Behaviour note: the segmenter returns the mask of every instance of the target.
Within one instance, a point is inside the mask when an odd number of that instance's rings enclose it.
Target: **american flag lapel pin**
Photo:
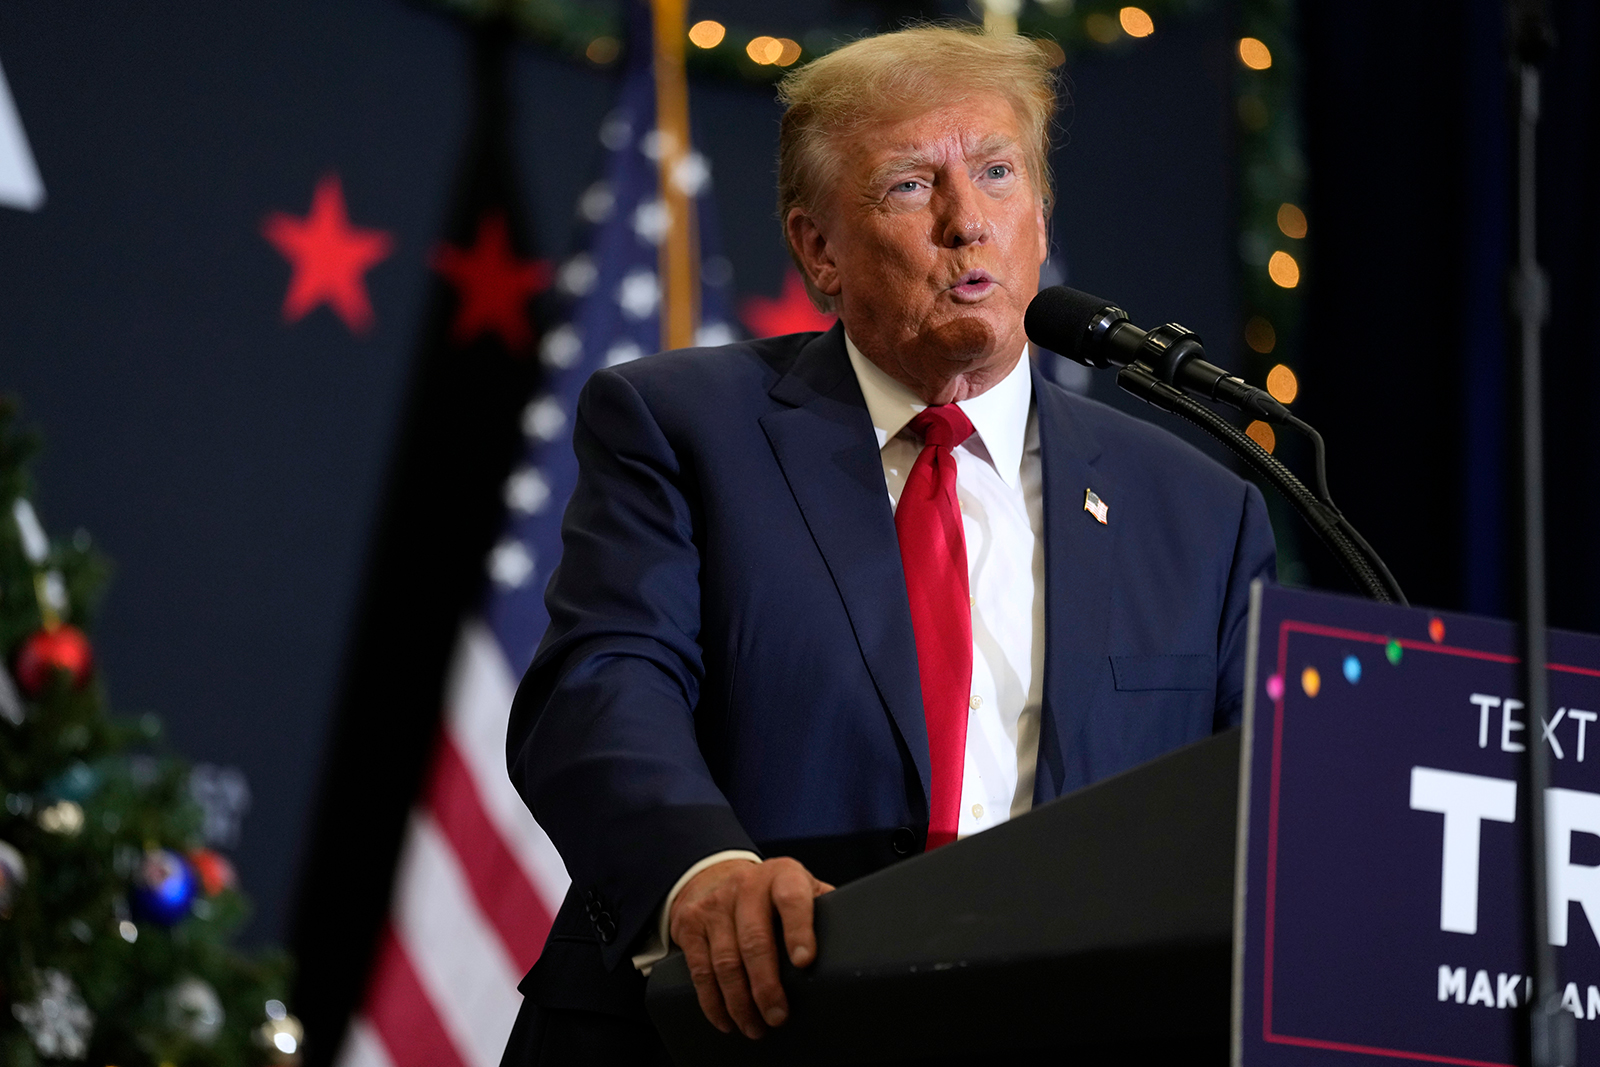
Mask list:
[[[1107,524],[1108,505],[1100,499],[1092,489],[1086,489],[1084,504],[1084,510],[1092,515],[1102,525]]]

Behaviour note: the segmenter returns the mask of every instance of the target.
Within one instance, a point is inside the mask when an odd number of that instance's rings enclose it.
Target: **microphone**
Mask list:
[[[1063,286],[1053,286],[1038,292],[1025,313],[1025,331],[1032,342],[1096,370],[1143,362],[1158,379],[1194,397],[1224,402],[1268,423],[1286,424],[1292,417],[1289,409],[1265,392],[1203,359],[1204,353],[1198,334],[1172,322],[1147,332],[1133,325],[1124,311],[1104,299]]]

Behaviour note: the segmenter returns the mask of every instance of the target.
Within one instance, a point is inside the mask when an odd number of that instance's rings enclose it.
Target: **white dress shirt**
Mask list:
[[[1025,350],[1011,374],[980,395],[956,404],[974,425],[975,434],[953,452],[957,463],[956,495],[962,511],[972,605],[973,671],[958,838],[986,829],[1031,809],[1038,748],[1044,649],[1044,584],[1042,471],[1028,355]],[[859,352],[847,335],[846,346],[876,431],[891,507],[895,506],[922,445],[907,424],[928,405]]]
[[[1031,809],[1038,751],[1044,651],[1044,575],[1042,481],[1039,439],[1027,350],[1011,372],[983,394],[957,404],[975,427],[975,434],[953,452],[957,463],[956,493],[963,516],[972,607],[973,669],[958,839],[994,826]],[[877,435],[890,506],[894,509],[922,445],[907,424],[928,405],[866,358],[846,335],[846,347]],[[700,871],[728,859],[761,860],[754,852],[732,850],[705,857],[682,875],[666,897],[653,932],[632,962],[645,974],[668,953],[670,907],[685,884]]]

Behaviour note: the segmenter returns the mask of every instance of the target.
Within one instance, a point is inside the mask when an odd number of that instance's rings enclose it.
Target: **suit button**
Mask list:
[[[896,854],[902,856],[908,856],[914,851],[916,844],[916,834],[908,827],[899,827],[891,834],[891,847]]]
[[[592,889],[586,889],[583,894],[583,898],[586,903],[591,904],[595,903],[597,899],[597,893]]]
[[[609,915],[605,913],[596,924],[597,933],[602,943],[609,945],[615,939],[617,931],[616,925]]]

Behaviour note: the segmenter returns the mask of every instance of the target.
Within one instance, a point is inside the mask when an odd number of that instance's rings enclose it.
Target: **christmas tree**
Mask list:
[[[27,465],[33,442],[18,429],[15,405],[0,396],[0,797],[0,1060],[11,1067],[67,1061],[122,1067],[207,1067],[298,1063],[300,1027],[283,1003],[289,961],[279,952],[247,954],[231,946],[231,937],[249,912],[226,857],[208,846],[207,815],[189,765],[163,749],[156,717],[120,718],[109,714],[88,635],[109,567],[82,530],[68,540],[50,540],[30,503]]]

